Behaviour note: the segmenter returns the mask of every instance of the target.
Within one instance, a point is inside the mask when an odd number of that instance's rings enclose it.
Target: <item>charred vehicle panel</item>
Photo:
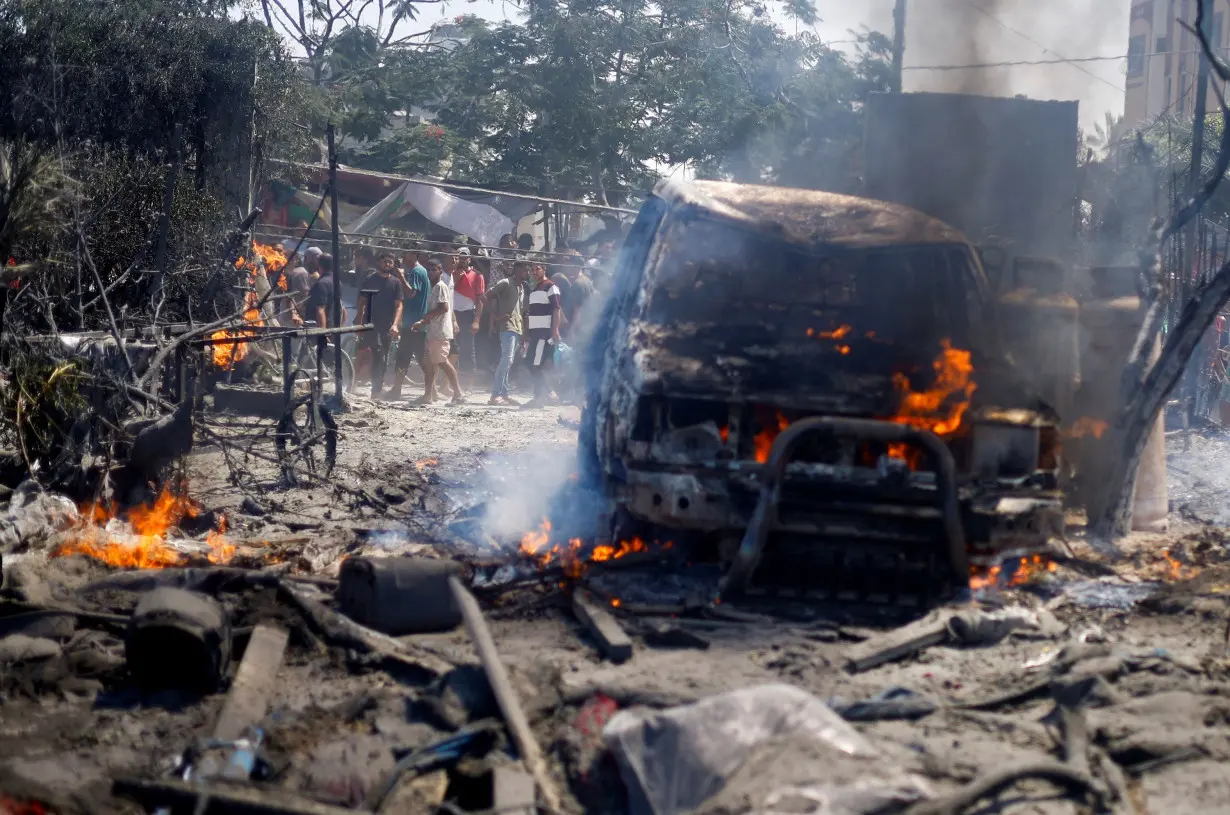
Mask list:
[[[1039,549],[1061,524],[1057,416],[1020,387],[1005,356],[998,352],[986,280],[974,251],[958,231],[906,207],[827,193],[711,182],[658,186],[633,225],[591,349],[580,445],[582,465],[617,507],[617,521],[646,528],[654,535],[708,543],[729,567],[723,591],[752,589],[922,597],[965,582],[969,566]]]

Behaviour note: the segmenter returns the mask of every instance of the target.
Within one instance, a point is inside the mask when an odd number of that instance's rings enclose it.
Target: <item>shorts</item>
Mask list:
[[[404,329],[401,334],[397,350],[395,363],[397,370],[404,371],[408,368],[410,361],[416,361],[421,366],[425,360],[426,336],[424,332],[414,332]]]
[[[439,365],[448,361],[450,342],[449,340],[444,340],[426,339],[426,360],[431,363]]]

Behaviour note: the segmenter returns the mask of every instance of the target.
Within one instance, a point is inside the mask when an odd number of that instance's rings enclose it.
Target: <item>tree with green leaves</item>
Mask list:
[[[851,191],[857,189],[862,124],[860,106],[868,93],[888,88],[888,41],[878,33],[864,36],[864,48],[854,60],[809,33],[788,34],[773,18],[789,15],[808,25],[816,20],[814,4],[804,0],[770,6],[760,0],[677,0],[656,4],[640,0],[530,0],[521,21],[493,25],[469,16],[454,20],[452,42],[384,40],[359,20],[361,34],[344,30],[334,38],[366,38],[365,60],[344,62],[339,55],[334,97],[345,132],[358,144],[345,155],[348,162],[380,171],[447,175],[502,187],[542,192],[584,193],[599,201],[623,203],[629,190],[645,189],[666,166],[688,164],[707,176]],[[418,122],[406,114],[416,109],[431,114]]]
[[[70,217],[55,229],[28,230],[10,243],[17,261],[38,263],[42,270],[31,283],[39,291],[13,299],[18,307],[37,306],[28,314],[35,329],[96,326],[102,318],[98,294],[105,286],[117,303],[143,315],[149,306],[150,270],[172,164],[177,164],[164,268],[183,271],[170,277],[164,318],[184,318],[200,278],[200,257],[215,250],[219,233],[235,221],[234,205],[244,203],[249,180],[236,158],[256,141],[254,160],[270,152],[291,158],[309,155],[310,134],[287,125],[299,115],[302,80],[282,41],[259,22],[232,18],[234,3],[223,0],[110,0],[106,2],[0,0],[0,140],[20,150],[25,164],[53,170],[58,177],[71,180],[71,195],[61,193],[57,215]],[[93,281],[90,269],[97,268],[100,283]]]

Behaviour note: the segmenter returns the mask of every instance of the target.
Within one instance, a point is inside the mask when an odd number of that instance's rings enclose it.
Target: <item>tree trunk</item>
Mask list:
[[[1125,402],[1111,429],[1110,448],[1120,452],[1095,482],[1106,486],[1090,510],[1090,531],[1095,537],[1108,538],[1126,535],[1131,530],[1133,498],[1136,472],[1150,434],[1169,394],[1180,379],[1208,327],[1230,298],[1230,262],[1222,267],[1197,296],[1188,302],[1178,322],[1169,333],[1158,360],[1136,388],[1125,382]],[[1150,333],[1151,321],[1147,320],[1140,334]]]

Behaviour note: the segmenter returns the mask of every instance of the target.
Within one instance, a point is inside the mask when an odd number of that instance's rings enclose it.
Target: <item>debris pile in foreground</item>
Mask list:
[[[1162,546],[1149,543],[1115,564],[1095,558],[1027,559],[974,577],[970,598],[911,619],[896,611],[776,600],[711,605],[712,570],[680,560],[674,544],[627,541],[598,548],[552,540],[549,524],[532,531],[499,562],[457,556],[447,547],[414,547],[415,558],[352,540],[335,547],[330,560],[308,555],[310,536],[252,539],[183,494],[164,493],[134,512],[81,511],[56,497],[23,489],[11,498],[7,524],[42,524],[44,536],[12,535],[4,547],[0,629],[4,723],[0,777],[7,812],[75,813],[140,804],[145,810],[298,813],[475,811],[668,813],[773,811],[961,813],[999,797],[1030,799],[1037,812],[1124,811],[1143,795],[1153,811],[1213,811],[1215,781],[1230,756],[1230,647],[1225,640],[1230,578],[1225,537],[1208,527]]]

